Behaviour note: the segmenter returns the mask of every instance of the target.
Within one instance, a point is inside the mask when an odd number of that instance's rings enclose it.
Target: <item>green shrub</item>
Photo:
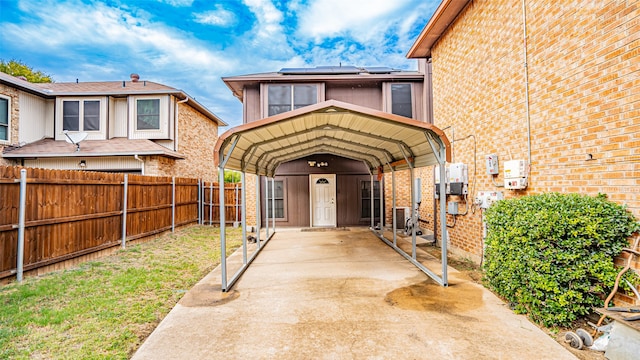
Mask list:
[[[531,319],[546,326],[568,326],[579,317],[588,314],[593,307],[602,307],[606,296],[612,289],[619,270],[612,261],[629,244],[627,238],[640,228],[640,224],[623,206],[607,201],[605,194],[592,197],[575,194],[564,194],[550,193],[500,201],[487,210],[485,216],[488,231],[483,265],[487,285],[497,293],[512,303],[516,312],[528,314]]]

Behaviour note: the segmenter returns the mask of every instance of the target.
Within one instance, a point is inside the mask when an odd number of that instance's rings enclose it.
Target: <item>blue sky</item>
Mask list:
[[[274,71],[287,67],[310,67],[327,65],[388,66],[409,70],[417,68],[415,61],[406,59],[405,55],[441,0],[296,0],[288,1],[266,0],[206,0],[68,1],[0,0],[0,58],[4,60],[18,60],[52,76],[56,82],[128,80],[131,73],[139,73],[142,79],[162,83],[185,91],[232,126],[240,124],[242,107],[223,83],[220,77]]]

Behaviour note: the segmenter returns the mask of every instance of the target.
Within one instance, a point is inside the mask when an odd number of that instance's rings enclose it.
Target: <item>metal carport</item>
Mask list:
[[[383,235],[382,226],[380,233],[375,230],[372,217],[371,229],[377,236],[438,283],[447,287],[447,235],[445,202],[440,200],[440,223],[442,238],[441,257],[443,274],[439,276],[416,260],[416,235],[414,226],[412,237],[412,254],[408,254],[397,246],[395,212],[395,171],[409,169],[411,176],[411,196],[413,204],[417,195],[414,182],[414,168],[435,165],[440,165],[440,193],[445,194],[445,162],[450,161],[451,151],[449,141],[443,131],[430,124],[384,112],[333,100],[323,102],[232,128],[221,135],[215,145],[214,160],[219,169],[219,183],[224,184],[224,169],[241,170],[242,194],[242,226],[243,266],[228,280],[226,268],[226,251],[224,201],[224,191],[220,191],[220,223],[222,290],[228,291],[251,263],[264,245],[260,240],[260,215],[259,181],[256,182],[256,198],[257,248],[251,257],[247,257],[246,213],[246,173],[264,176],[273,180],[277,167],[282,163],[318,153],[329,153],[361,161],[368,167],[373,183],[374,176],[386,172],[392,172],[393,214],[393,241],[386,239]],[[272,218],[272,234],[269,227],[269,209],[266,208],[266,244],[275,231],[275,217]],[[381,197],[380,207],[385,208]]]

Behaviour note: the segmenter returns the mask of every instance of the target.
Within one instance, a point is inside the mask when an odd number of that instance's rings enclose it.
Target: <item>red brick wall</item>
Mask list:
[[[494,153],[500,156],[500,173],[496,180],[502,183],[505,159],[527,159],[527,123],[523,47],[523,23],[522,2],[511,0],[474,0],[458,17],[432,49],[434,113],[435,125],[446,130],[447,136],[454,141],[455,162],[463,162],[469,165],[471,196],[482,190],[502,190],[507,198],[520,195],[549,192],[578,193],[593,195],[604,192],[611,200],[627,205],[635,217],[640,217],[640,8],[637,3],[622,0],[604,1],[577,1],[527,0],[527,53],[531,141],[531,171],[528,190],[510,191],[493,185],[485,167],[484,155]],[[481,211],[477,209],[474,213],[458,217],[455,227],[449,230],[450,242],[455,252],[479,259],[482,247]],[[432,207],[423,206],[425,212],[430,212]],[[474,161],[478,168],[473,176]]]

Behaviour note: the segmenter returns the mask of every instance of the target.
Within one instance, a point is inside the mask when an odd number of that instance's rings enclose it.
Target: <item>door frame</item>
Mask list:
[[[310,227],[316,227],[314,224],[314,207],[315,203],[314,200],[315,188],[314,190],[315,183],[318,178],[326,178],[333,182],[333,195],[335,200],[333,204],[333,224],[329,225],[316,226],[319,227],[337,227],[337,178],[336,174],[309,174],[309,192],[310,200],[309,198],[310,210]]]

